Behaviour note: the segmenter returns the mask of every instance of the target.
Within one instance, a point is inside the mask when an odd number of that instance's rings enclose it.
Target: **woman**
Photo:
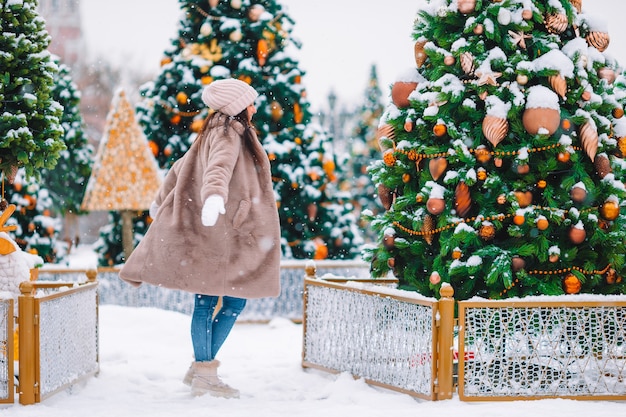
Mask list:
[[[255,110],[254,101],[259,94],[247,83],[234,79],[213,81],[203,90],[202,99],[215,112],[208,116],[200,133],[186,154],[173,164],[150,210],[154,220],[144,237],[120,271],[120,277],[136,287],[144,283],[192,292],[196,294],[191,326],[191,335],[195,358],[183,381],[191,384],[193,395],[209,394],[224,397],[238,397],[238,391],[222,382],[217,373],[218,362],[215,357],[249,298],[279,296],[280,229],[268,158],[250,122]],[[213,315],[220,295],[223,301],[220,311]]]

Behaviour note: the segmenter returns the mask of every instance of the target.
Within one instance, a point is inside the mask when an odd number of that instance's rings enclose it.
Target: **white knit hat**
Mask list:
[[[202,95],[202,99],[205,104],[214,110],[221,112],[230,116],[234,116],[240,113],[247,107],[252,104],[258,95],[257,91],[245,82],[235,79],[225,79],[214,81],[204,88]]]

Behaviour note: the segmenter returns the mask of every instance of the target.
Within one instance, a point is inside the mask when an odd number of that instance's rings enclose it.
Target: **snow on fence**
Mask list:
[[[510,400],[548,398],[599,399],[626,400],[626,299],[622,297],[599,297],[591,301],[585,296],[554,297],[555,301],[534,301],[527,299],[512,301],[495,301],[491,300],[459,302],[459,358],[459,397],[464,400]]]
[[[14,301],[11,299],[2,299],[0,302],[0,403],[14,403],[14,382],[13,377],[14,373],[13,334],[14,310]]]
[[[191,315],[194,305],[192,293],[149,285],[143,285],[138,288],[133,287],[119,278],[119,267],[97,268],[99,287],[99,295],[100,303],[104,305],[109,304],[136,307],[152,307],[179,312],[184,314]],[[307,260],[282,260],[280,270],[281,294],[277,297],[249,299],[237,322],[265,322],[277,317],[285,318],[298,322],[302,321],[302,296],[304,285],[304,270]],[[326,274],[348,277],[361,278],[369,276],[369,264],[358,260],[325,260],[316,262],[319,270]],[[85,274],[85,270],[71,269],[44,269],[39,271],[40,279],[56,281],[57,280],[79,279]]]
[[[440,338],[438,333],[439,315],[444,313],[436,299],[422,297],[414,293],[387,288],[380,285],[384,281],[375,279],[339,283],[317,278],[313,266],[308,268],[305,283],[304,332],[302,365],[332,372],[348,372],[354,376],[364,378],[368,383],[392,389],[425,399],[443,399],[452,397],[452,337]],[[438,378],[438,366],[444,369],[446,362],[448,370]],[[445,314],[452,316],[454,311],[449,308]]]
[[[87,283],[26,281],[20,285],[21,294],[18,299],[19,365],[19,400],[21,404],[33,404],[98,373],[99,365],[98,284],[93,273]]]

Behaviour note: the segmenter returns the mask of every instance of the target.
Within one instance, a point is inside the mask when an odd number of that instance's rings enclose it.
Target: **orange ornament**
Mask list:
[[[458,250],[454,250],[452,253],[452,259],[458,260],[459,259],[462,257],[462,251]]]
[[[296,124],[300,124],[302,122],[303,118],[303,113],[301,107],[299,103],[294,103],[293,112],[294,110],[294,121]]]
[[[183,92],[180,92],[176,95],[176,99],[179,104],[187,104],[188,98],[187,94]]]
[[[175,114],[170,120],[171,123],[175,125],[179,124],[181,120],[181,116],[179,114]]]
[[[542,231],[547,229],[549,225],[549,223],[547,219],[545,218],[540,218],[536,221],[536,225],[538,229]]]
[[[620,209],[618,204],[613,201],[606,201],[600,206],[599,211],[603,219],[610,221],[616,220],[620,213]]]
[[[562,163],[566,163],[569,162],[570,158],[570,156],[569,152],[560,152],[557,156],[557,160]]]
[[[436,137],[441,137],[445,135],[447,131],[447,128],[445,124],[436,124],[433,128],[433,133],[434,133]]]
[[[148,143],[152,153],[155,158],[158,154],[159,150],[159,146],[152,140],[151,139]]]
[[[258,43],[257,44],[257,60],[260,66],[264,66],[266,62],[267,58],[269,54],[269,47],[268,42],[264,39],[259,39]]]
[[[580,292],[582,285],[580,281],[575,275],[570,273],[564,278],[563,283],[564,291],[568,294],[576,294]]]
[[[515,215],[513,218],[514,225],[515,224],[519,226],[523,225],[525,221],[525,217],[522,215]]]

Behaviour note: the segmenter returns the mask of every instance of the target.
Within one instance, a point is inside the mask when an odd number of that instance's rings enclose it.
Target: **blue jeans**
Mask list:
[[[215,308],[220,297],[215,296],[196,294],[191,324],[191,335],[195,358],[195,360],[200,362],[213,360],[230,332],[238,316],[244,308],[246,304],[246,299],[224,296],[222,298],[222,307],[213,318]]]

